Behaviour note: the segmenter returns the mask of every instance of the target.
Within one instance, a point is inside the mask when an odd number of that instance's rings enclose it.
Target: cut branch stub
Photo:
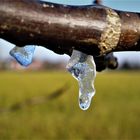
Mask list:
[[[76,49],[88,54],[96,56],[103,55],[115,51],[127,51],[131,50],[133,51],[140,50],[140,14],[136,13],[128,12],[118,11],[99,5],[77,6],[69,6],[43,2],[38,2],[35,0],[18,0],[14,1],[8,0],[2,0],[0,3],[0,37],[18,46],[22,47],[26,45],[39,45],[43,46],[60,54],[66,53],[67,54],[71,54],[72,50]]]

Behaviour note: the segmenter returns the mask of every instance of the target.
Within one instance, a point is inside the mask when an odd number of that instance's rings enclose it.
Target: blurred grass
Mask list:
[[[65,72],[0,72],[0,109],[7,108],[11,106],[16,103],[24,101],[29,98],[41,96],[45,95],[49,95],[53,92],[62,87],[67,83],[71,86],[63,95],[58,98],[49,101],[43,104],[37,105],[30,107],[25,107],[17,111],[7,112],[0,112],[0,139],[5,140],[17,140],[21,139],[28,140],[35,140],[58,139],[114,139],[140,139],[140,72],[117,72],[99,73],[95,82],[96,93],[91,106],[89,110],[85,111],[80,110],[78,104],[78,84],[69,74]]]

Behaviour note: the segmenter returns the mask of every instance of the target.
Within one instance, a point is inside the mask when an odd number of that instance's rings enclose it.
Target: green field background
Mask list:
[[[91,106],[88,111],[83,111],[79,108],[78,101],[78,85],[76,80],[72,78],[70,74],[66,72],[56,72],[0,72],[0,140],[37,140],[58,139],[62,140],[65,139],[70,139],[74,140],[77,139],[84,140],[93,139],[91,140],[100,139],[109,139],[113,140],[118,139],[120,140],[131,139],[133,140],[140,139],[140,72],[108,72],[98,73],[95,83],[96,93],[93,99]],[[59,89],[64,88],[64,85],[66,88],[60,96],[52,98],[47,98],[48,97],[53,94]],[[32,104],[28,104],[27,100],[31,100],[35,98],[38,102],[38,100],[44,98],[48,99]]]

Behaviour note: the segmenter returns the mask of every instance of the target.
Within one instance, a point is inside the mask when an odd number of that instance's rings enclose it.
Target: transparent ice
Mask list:
[[[93,56],[89,55],[86,54],[76,50],[73,50],[72,56],[71,57],[68,63],[67,68],[68,70],[77,81],[78,79],[79,87],[79,105],[82,110],[87,110],[89,107],[91,103],[91,100],[95,93],[94,85],[94,81],[96,76],[96,66],[94,61]]]
[[[17,46],[15,47],[10,51],[10,55],[16,59],[21,65],[26,66],[30,65],[32,62],[35,49],[35,46],[32,46],[18,47]]]

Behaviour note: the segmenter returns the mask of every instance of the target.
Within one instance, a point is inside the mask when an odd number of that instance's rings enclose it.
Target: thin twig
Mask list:
[[[102,4],[102,0],[94,0],[93,3],[94,4],[100,4],[98,5]]]

